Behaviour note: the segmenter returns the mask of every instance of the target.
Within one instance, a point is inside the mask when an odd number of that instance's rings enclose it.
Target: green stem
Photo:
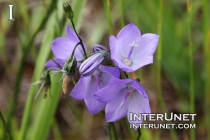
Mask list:
[[[192,6],[192,2],[191,0],[187,0],[187,4],[188,20],[188,24],[187,29],[188,33],[189,49],[189,68],[190,80],[189,78],[190,82],[190,91],[189,89],[190,93],[190,113],[194,113],[195,112],[194,101],[194,74],[193,69],[194,71],[193,60],[193,52],[192,39],[191,26]],[[190,129],[190,138],[191,140],[195,140],[195,129]],[[190,124],[194,124],[194,122],[195,121],[191,120]]]
[[[157,67],[156,72],[157,85],[158,99],[160,103],[160,105],[164,112],[168,112],[167,108],[162,95],[162,85],[161,80],[162,82],[161,73],[161,69],[162,53],[162,25],[163,17],[162,19],[163,15],[163,0],[159,0],[159,15],[158,20],[159,18],[158,25],[158,33],[160,37],[159,39],[159,43],[157,44],[159,44],[157,48],[157,55],[156,60],[157,58],[156,63]],[[174,129],[170,129],[169,131],[170,131],[171,136],[173,140],[177,140],[178,139],[175,133]],[[170,121],[169,123],[171,123]]]
[[[71,18],[71,22],[74,30],[80,42],[78,43],[81,44],[85,57],[86,60],[87,57],[87,53],[86,53],[84,45],[82,40],[78,34],[75,28],[75,26],[73,20]]]
[[[110,0],[103,0],[103,2],[105,10],[107,22],[108,23],[109,35],[113,35],[114,31],[113,33],[114,30],[113,29],[111,17],[110,8]]]
[[[125,26],[124,13],[124,0],[120,0],[120,6],[121,18],[120,17],[121,23],[121,27],[124,27]]]
[[[7,125],[1,111],[0,109],[0,119],[2,120],[4,127],[5,132],[7,133],[9,138],[11,139],[9,140],[13,140],[12,136]]]
[[[118,140],[118,139],[115,126],[113,122],[109,122],[109,129],[110,135],[109,133],[110,139],[111,140]]]
[[[139,127],[138,129],[137,132],[138,130],[138,135],[136,140],[140,140],[141,134],[141,129]]]
[[[30,50],[34,40],[36,36],[42,29],[47,22],[48,18],[53,12],[52,12],[57,1],[55,0],[53,0],[50,5],[47,11],[38,28],[31,38],[30,39],[25,48],[23,56],[21,59],[20,65],[18,71],[17,77],[16,80],[14,97],[13,99],[12,106],[11,106],[8,118],[8,122],[10,122],[11,118],[13,115],[16,104],[17,104],[20,87],[20,85],[23,73],[23,69],[28,53]],[[34,97],[33,98],[33,94],[29,94],[28,100],[27,100],[24,113],[23,119],[21,127],[20,138],[22,140],[26,139],[25,138],[26,133],[29,120],[29,117],[33,101]]]
[[[204,97],[205,103],[204,105],[206,126],[207,132],[210,132],[210,114],[209,110],[210,106],[210,94],[209,96],[210,90],[210,86],[209,88],[210,82],[210,72],[209,74],[210,68],[210,63],[209,65],[210,59],[210,39],[209,41],[210,35],[210,31],[209,14],[209,4],[208,0],[203,0],[203,19],[204,17],[203,24],[203,30],[204,44],[203,48],[204,46],[204,64],[205,82],[204,80],[205,84],[204,86],[205,91],[205,95]],[[207,134],[207,139],[210,139],[210,134],[208,133]]]

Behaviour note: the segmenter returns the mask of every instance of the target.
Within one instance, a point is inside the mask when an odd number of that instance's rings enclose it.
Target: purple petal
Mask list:
[[[95,114],[102,110],[104,108],[105,104],[105,103],[100,102],[95,99],[93,95],[95,93],[98,91],[97,84],[95,83],[93,83],[93,78],[92,80],[88,87],[87,88],[87,93],[84,99],[86,105],[88,109],[91,114]]]
[[[80,100],[84,98],[87,90],[86,87],[88,85],[86,85],[91,78],[92,77],[84,77],[86,78],[81,77],[75,86],[70,94],[71,97],[72,95],[72,97]]]
[[[143,114],[147,114],[151,113],[151,111],[149,103],[149,99],[147,98],[145,98],[140,94],[136,92],[135,92],[133,96],[129,101],[129,105],[128,112],[127,116],[129,117],[129,113],[132,112],[130,113]],[[132,122],[129,118],[129,122],[132,123],[142,123],[142,121],[137,121],[139,120],[133,121]]]
[[[122,105],[124,106],[121,106],[121,104],[123,101],[126,95],[126,89],[123,90],[114,96],[114,97],[111,101],[107,103],[105,110],[106,114],[106,118],[107,122],[113,122],[118,120],[122,118],[127,114],[129,105],[127,101]]]
[[[52,43],[52,50],[54,54],[57,58],[63,59],[65,60],[71,56],[73,49],[76,44],[76,43],[72,41],[65,37],[58,37],[60,38],[56,38]]]
[[[70,38],[62,37],[58,37],[60,38],[56,38],[52,43],[52,50],[55,56],[58,58],[66,60],[68,58],[72,55],[72,52],[74,48],[77,43],[77,42],[74,41],[69,39]],[[83,53],[81,45],[78,45],[76,49],[74,55],[76,57],[77,61],[81,61],[83,58]]]
[[[153,55],[155,51],[158,44],[159,36],[155,34],[153,34],[147,33],[149,34],[145,34],[141,36],[139,46],[135,48],[137,49],[134,51],[133,52],[131,56],[132,62],[133,60],[133,65],[131,66],[135,69],[139,69],[138,68],[143,66],[149,64],[153,63]],[[140,58],[138,57],[141,56]]]
[[[114,67],[102,66],[101,68],[103,72],[104,73],[108,73],[118,78],[120,77],[120,72],[119,68]]]
[[[101,90],[94,94],[95,99],[99,100],[98,101],[106,103],[113,99],[115,95],[119,93],[124,89],[126,88],[126,84],[130,82],[132,80],[130,79],[123,80],[113,77],[112,77],[107,86],[101,89]],[[103,77],[102,78],[103,80]]]
[[[148,96],[144,88],[141,84],[134,80],[133,80],[132,84],[135,89],[145,98],[148,98]]]
[[[65,62],[65,60],[57,58],[53,58],[53,61],[51,58],[50,60],[46,62],[45,66],[48,68],[62,68]]]
[[[67,24],[66,30],[66,34],[69,39],[75,42],[79,42],[79,40],[76,34],[72,28],[68,25]]]
[[[141,35],[141,33],[139,29],[135,24],[131,23],[127,25],[121,29],[117,36],[117,41],[124,43],[128,45],[131,43],[133,42],[131,41],[135,41],[139,40],[139,38]],[[123,43],[122,45],[124,45]]]
[[[92,77],[87,80],[89,81],[86,81],[87,89],[86,95],[84,99],[86,105],[88,109],[91,114],[95,114],[102,110],[104,108],[105,104],[106,103],[102,103],[96,100],[93,95],[98,91],[98,86],[96,82],[95,82],[93,77],[91,76],[89,77]],[[103,85],[101,85],[102,87],[100,88],[103,88]],[[85,78],[86,80],[86,77]]]
[[[140,36],[141,38],[141,33],[139,29],[135,24],[131,23],[127,25],[121,29],[117,36],[117,49],[118,53],[121,53],[121,57],[122,56],[126,55],[127,56],[130,51],[131,48],[130,43],[131,45],[134,41],[136,43],[134,44],[139,44]]]
[[[117,52],[117,49],[116,42],[117,44],[116,40],[117,41],[115,37],[114,36],[110,36],[109,41],[110,48],[111,54],[111,58],[114,59],[121,59],[120,53]],[[118,66],[116,63],[115,64]]]

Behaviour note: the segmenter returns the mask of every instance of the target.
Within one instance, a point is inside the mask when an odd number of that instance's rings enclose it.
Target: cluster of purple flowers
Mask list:
[[[109,39],[110,51],[103,46],[95,44],[92,48],[92,55],[86,59],[84,51],[82,48],[81,44],[78,44],[79,40],[75,32],[67,25],[66,32],[67,37],[60,37],[56,39],[52,42],[52,51],[56,58],[50,60],[46,63],[46,67],[51,68],[58,68],[58,65],[54,63],[56,62],[62,67],[72,66],[66,61],[72,57],[77,58],[73,60],[77,63],[75,69],[78,68],[81,75],[80,79],[76,84],[72,91],[70,91],[69,95],[77,99],[83,99],[88,109],[91,114],[95,114],[104,109],[105,106],[105,113],[107,122],[113,122],[119,120],[130,113],[151,113],[148,96],[145,90],[138,80],[130,78],[121,78],[120,71],[129,72],[133,72],[143,66],[148,64],[153,63],[153,55],[156,49],[158,43],[159,35],[149,33],[141,35],[141,33],[137,26],[131,23],[122,28],[116,37],[112,35]],[[137,121],[138,122],[130,122],[133,123],[142,123]],[[85,51],[87,51],[86,46],[83,44],[85,47]],[[72,76],[75,73],[71,73]],[[63,69],[60,71],[63,72]]]

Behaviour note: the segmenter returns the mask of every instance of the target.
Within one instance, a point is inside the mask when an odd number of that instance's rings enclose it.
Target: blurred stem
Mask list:
[[[137,129],[138,133],[137,140],[140,140],[141,136],[141,129],[139,128]]]
[[[120,0],[119,3],[120,1],[120,6],[121,18],[120,16],[121,22],[121,28],[125,26],[125,22],[124,17],[125,16],[124,13],[124,0]]]
[[[113,29],[111,16],[110,9],[110,0],[103,0],[103,2],[105,10],[107,22],[108,23],[109,35],[113,35],[114,31]]]
[[[47,11],[38,28],[29,41],[26,45],[27,46],[22,48],[24,48],[23,55],[21,59],[20,66],[19,66],[16,80],[15,85],[15,91],[13,101],[10,110],[8,118],[8,122],[12,121],[11,120],[12,115],[13,117],[15,107],[17,103],[18,99],[19,92],[20,88],[20,85],[23,73],[23,68],[28,54],[30,50],[34,40],[36,36],[42,29],[47,22],[48,18],[53,12],[52,13],[54,6],[55,6],[57,1],[56,0],[52,0],[52,1]],[[26,132],[29,120],[29,117],[33,100],[34,99],[33,94],[29,94],[29,97],[28,97],[30,100],[27,99],[27,101],[24,113],[22,124],[21,126],[20,139],[23,140],[25,139]]]
[[[115,126],[113,122],[109,122],[109,131],[110,133],[109,134],[110,140],[118,140],[118,139]]]
[[[190,113],[194,113],[195,112],[194,101],[194,77],[193,68],[194,70],[193,61],[193,51],[191,29],[192,7],[192,2],[191,0],[187,0],[187,5],[188,19],[187,26],[188,24],[187,29],[188,34],[189,48],[189,68],[190,80],[189,78],[190,82]],[[190,140],[195,140],[195,129],[190,129]],[[194,122],[195,121],[191,120],[191,124],[194,124]]]
[[[135,17],[136,21],[135,21],[137,26],[140,28],[140,19],[141,21],[140,17],[139,12],[140,14],[139,10],[140,12],[139,8],[140,10],[140,5],[139,7],[140,3],[139,0],[135,0],[135,5],[136,3],[135,10]],[[143,77],[142,78],[142,74],[143,68],[141,68],[136,71],[132,73],[132,77],[135,77],[135,80],[137,77],[140,78],[141,81]]]
[[[62,139],[59,129],[58,125],[56,121],[56,119],[54,119],[54,121],[52,125],[52,130],[54,135],[54,139],[57,140],[62,140]]]
[[[7,133],[10,140],[13,140],[12,136],[6,123],[2,113],[0,109],[0,118],[4,126],[4,129],[6,133]]]
[[[207,132],[210,132],[210,114],[209,110],[210,106],[210,85],[209,87],[210,83],[210,62],[209,64],[210,60],[210,42],[209,37],[210,39],[210,33],[209,12],[209,4],[208,0],[203,0],[203,13],[204,17],[203,24],[204,29],[203,27],[204,47],[203,45],[204,49],[204,65],[205,81],[205,94],[204,98],[205,102],[204,106],[206,122],[206,126]],[[207,139],[210,139],[210,134],[208,133],[207,134]]]
[[[157,68],[156,71],[157,87],[158,97],[160,104],[160,105],[164,112],[168,112],[167,108],[162,95],[162,85],[161,80],[162,82],[161,73],[161,68],[162,52],[162,27],[163,17],[162,19],[163,11],[163,0],[159,0],[159,14],[158,21],[159,19],[158,24],[158,33],[160,37],[159,39],[159,43],[157,44],[159,44],[157,48],[156,67]],[[177,137],[175,133],[174,129],[170,129],[169,131],[170,131],[171,136],[173,140],[177,140]],[[171,123],[170,121],[169,123]]]
[[[29,21],[28,23],[29,19],[28,12],[26,6],[26,0],[20,0],[18,3],[18,5],[21,10],[21,14],[23,18],[24,23],[25,23],[26,30],[28,33],[28,27],[29,23],[28,25]]]

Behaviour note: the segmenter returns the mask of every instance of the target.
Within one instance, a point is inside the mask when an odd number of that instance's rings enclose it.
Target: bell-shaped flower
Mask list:
[[[151,113],[151,111],[147,94],[142,85],[135,80],[130,78],[126,79],[119,79],[114,77],[113,76],[108,85],[96,93],[94,95],[95,99],[103,103],[107,103],[105,110],[106,118],[107,122],[113,122],[119,120],[125,116],[126,114],[129,117],[129,113],[137,113],[135,114],[144,113]],[[130,123],[140,123],[143,121],[130,121],[130,119],[129,119]]]
[[[54,63],[57,62],[59,65],[59,67],[63,67],[64,64],[67,59],[71,56],[74,49],[74,48],[79,41],[79,40],[76,34],[70,27],[71,26],[67,26],[66,29],[66,33],[67,37],[59,37],[55,39],[52,43],[52,51],[56,58],[53,59],[55,60],[49,60],[45,65],[47,68],[58,67],[58,65]],[[84,57],[84,53],[81,45],[78,45],[75,51],[74,55],[78,63],[77,64],[78,68],[79,67],[81,63],[80,61],[82,61]],[[86,46],[84,44],[85,48],[85,52],[86,50]]]
[[[118,68],[103,66],[102,65],[92,73],[92,75],[85,77],[81,77],[76,85],[70,94],[70,96],[80,100],[80,99],[84,99],[86,105],[88,109],[91,114],[95,114],[103,109],[105,105],[105,103],[102,103],[96,100],[93,96],[93,95],[108,84],[112,76],[117,77],[121,76],[120,75],[120,71],[119,68]]]
[[[118,34],[117,37],[113,36],[110,37],[109,40],[111,54],[111,58],[118,67],[124,71],[128,72],[132,72],[143,66],[148,64],[153,63],[153,55],[156,49],[158,43],[159,37],[158,35],[154,34],[148,33],[141,35],[141,33],[137,26],[131,23],[122,28]]]

